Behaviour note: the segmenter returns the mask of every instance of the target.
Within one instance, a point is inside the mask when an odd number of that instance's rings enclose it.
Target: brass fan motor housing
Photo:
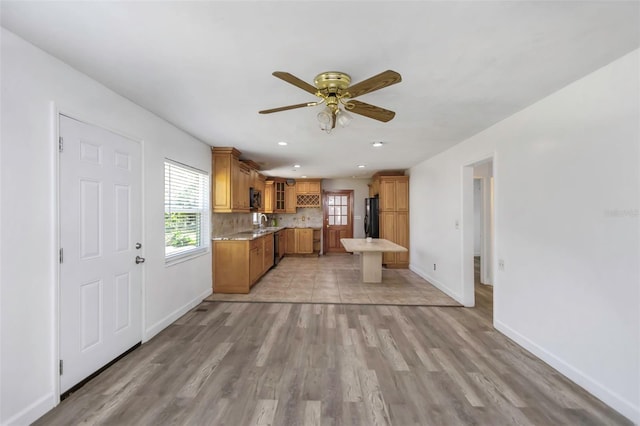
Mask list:
[[[351,78],[348,74],[336,71],[330,71],[319,74],[315,77],[314,82],[315,86],[320,90],[328,90],[329,93],[336,93],[344,90],[348,88],[351,82]]]

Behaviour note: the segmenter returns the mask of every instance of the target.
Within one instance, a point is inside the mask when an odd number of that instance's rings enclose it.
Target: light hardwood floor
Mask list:
[[[123,425],[386,425],[626,425],[631,423],[492,328],[491,321],[491,287],[477,285],[477,308],[354,305],[208,302],[191,311],[146,344],[131,353],[90,382],[38,421],[37,425],[98,424]]]

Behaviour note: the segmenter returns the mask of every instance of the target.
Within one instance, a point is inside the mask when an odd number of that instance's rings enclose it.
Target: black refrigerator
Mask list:
[[[365,198],[365,207],[364,228],[366,237],[379,238],[379,223],[378,208],[379,198]]]

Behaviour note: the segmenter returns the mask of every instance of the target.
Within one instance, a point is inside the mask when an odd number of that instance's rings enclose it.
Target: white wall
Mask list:
[[[28,424],[57,404],[57,378],[55,368],[57,361],[56,307],[57,269],[56,147],[55,106],[63,112],[143,141],[144,175],[144,255],[147,260],[144,266],[144,340],[149,338],[197,303],[210,292],[211,279],[210,254],[166,268],[164,262],[164,157],[210,172],[209,147],[12,34],[2,28],[1,39],[1,91],[0,200],[1,237],[0,286],[0,376],[0,424]]]
[[[462,231],[454,229],[454,223],[462,214],[462,167],[494,154],[496,259],[504,259],[505,271],[495,269],[494,324],[500,330],[635,422],[640,422],[640,261],[640,216],[638,212],[640,194],[639,75],[639,54],[636,50],[445,152],[411,169],[411,268],[462,301]],[[437,261],[439,266],[435,272],[429,266]]]
[[[364,225],[365,203],[364,199],[369,196],[369,189],[368,184],[372,181],[368,178],[364,179],[360,178],[353,178],[349,179],[323,179],[322,184],[323,191],[353,190],[354,217],[353,226],[354,238],[365,238]]]

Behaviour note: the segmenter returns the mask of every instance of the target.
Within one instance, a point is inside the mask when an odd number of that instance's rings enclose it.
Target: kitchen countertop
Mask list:
[[[241,241],[245,240],[249,241],[270,234],[274,233],[287,228],[286,226],[277,226],[275,227],[266,227],[261,229],[249,230],[227,235],[221,236],[212,237],[212,241],[224,241],[228,240]],[[309,229],[319,229],[321,228],[316,228],[306,227]]]

